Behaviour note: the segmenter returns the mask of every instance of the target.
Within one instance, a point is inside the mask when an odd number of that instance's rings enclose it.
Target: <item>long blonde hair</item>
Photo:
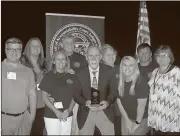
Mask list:
[[[123,72],[123,67],[122,69],[124,61],[127,60],[134,62],[134,66],[135,70],[134,74],[131,76],[132,82],[131,86],[130,91],[134,91],[135,87],[135,85],[139,76],[140,73],[139,70],[137,62],[138,61],[134,60],[136,59],[130,56],[124,56],[121,61],[120,65],[119,74],[119,83],[118,88],[119,94],[122,98],[124,95],[124,84],[125,80]]]

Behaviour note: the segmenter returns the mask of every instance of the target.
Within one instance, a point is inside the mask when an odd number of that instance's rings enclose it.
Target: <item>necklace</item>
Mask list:
[[[167,68],[162,72],[158,79],[157,78],[158,74],[160,73],[159,70],[159,68],[157,71],[154,78],[153,87],[153,91],[155,91],[155,86],[157,82],[158,80],[159,82],[159,80],[163,75],[163,74],[167,72],[171,66],[171,64],[169,64]]]

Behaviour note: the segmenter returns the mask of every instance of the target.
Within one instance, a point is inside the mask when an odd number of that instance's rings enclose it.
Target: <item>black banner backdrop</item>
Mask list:
[[[105,17],[101,16],[94,16],[80,15],[64,14],[46,13],[46,56],[48,60],[52,58],[51,57],[53,53],[61,48],[62,41],[62,37],[65,35],[69,34],[75,37],[75,51],[81,54],[85,55],[86,50],[89,45],[93,45],[100,46],[105,43],[104,42],[104,21]]]

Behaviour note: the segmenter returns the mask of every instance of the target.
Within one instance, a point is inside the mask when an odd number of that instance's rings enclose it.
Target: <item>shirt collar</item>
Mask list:
[[[4,61],[4,64],[9,65],[9,61],[8,63],[7,59],[8,58],[4,59],[3,63]],[[19,68],[21,66],[21,62],[19,60],[18,65]]]
[[[95,71],[99,72],[99,65],[98,68],[95,70],[93,69],[89,66],[88,65],[90,73],[93,73],[91,72]]]

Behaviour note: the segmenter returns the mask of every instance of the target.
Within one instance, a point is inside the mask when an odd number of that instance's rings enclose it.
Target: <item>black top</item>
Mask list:
[[[73,53],[70,57],[69,55],[68,57],[70,61],[70,68],[74,70],[76,72],[78,72],[80,68],[81,68],[87,65],[87,62],[85,56],[82,55],[78,53],[74,52]]]
[[[118,85],[119,81],[119,66],[121,65],[114,65],[113,70],[114,70],[116,75],[115,74],[117,83]],[[117,116],[121,116],[121,113],[118,107],[118,105],[116,101],[114,103],[115,115]]]
[[[123,106],[128,115],[129,118],[133,120],[136,120],[137,114],[137,105],[138,107],[137,99],[139,99],[148,98],[149,94],[149,87],[146,81],[141,77],[140,76],[135,86],[135,95],[133,95],[129,94],[130,89],[132,82],[133,81],[127,82],[125,82],[124,87],[124,95],[122,98],[120,95],[120,99]],[[143,118],[147,118],[148,113],[146,109],[145,110]]]
[[[55,100],[55,102],[62,102],[63,106],[63,108],[58,110],[63,111],[69,108],[72,98],[73,94],[76,90],[77,82],[77,77],[75,75],[67,73],[57,73],[59,72],[53,73],[55,72],[51,71],[47,73],[42,80],[39,86],[40,89],[46,92],[52,96]],[[44,116],[46,117],[53,118],[57,118],[53,111],[46,106]],[[72,116],[72,113],[69,115]]]
[[[140,76],[144,78],[144,80],[148,83],[152,75],[152,72],[158,67],[158,63],[154,60],[152,60],[150,64],[146,66],[141,66],[139,62],[138,65],[140,72]],[[149,116],[148,115],[148,109],[149,101],[149,97],[148,97],[146,106],[145,111],[145,117]],[[149,89],[150,91],[150,88]]]
[[[139,62],[138,65],[140,71],[140,75],[144,77],[144,79],[148,82],[150,78],[150,77],[152,74],[152,73],[155,69],[156,67],[157,69],[158,65],[155,61],[152,61],[149,65],[145,66],[141,66]]]

